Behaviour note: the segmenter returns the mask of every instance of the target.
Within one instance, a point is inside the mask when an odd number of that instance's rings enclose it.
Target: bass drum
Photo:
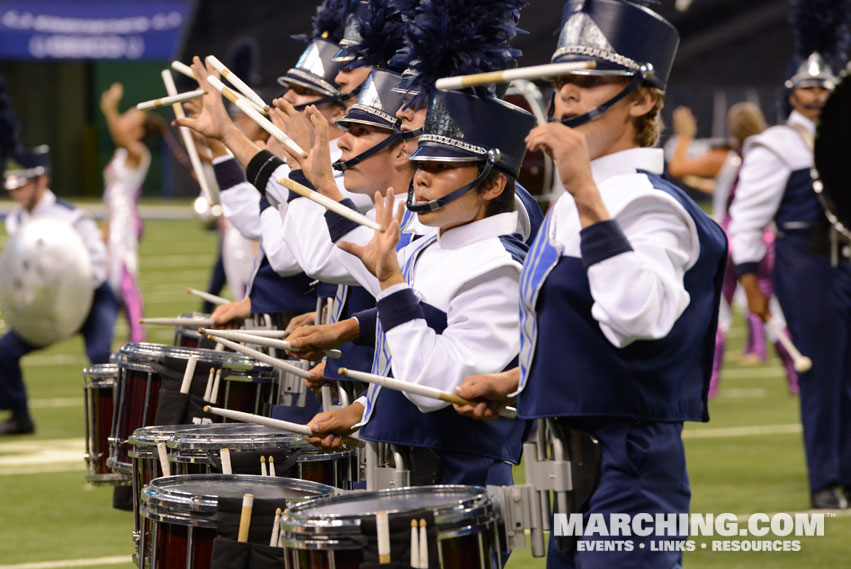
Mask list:
[[[846,73],[843,79],[828,99],[822,111],[816,132],[814,148],[814,189],[818,195],[827,217],[837,231],[851,240],[851,178],[848,174],[848,155],[847,144],[848,134],[851,130],[851,76]]]
[[[539,150],[532,152],[527,152],[522,165],[518,180],[542,205],[550,200],[553,187],[555,169],[551,157]],[[548,121],[547,114],[547,105],[541,91],[533,82],[525,80],[515,80],[510,85],[504,98],[508,102],[531,112],[536,118],[539,124],[544,124]]]

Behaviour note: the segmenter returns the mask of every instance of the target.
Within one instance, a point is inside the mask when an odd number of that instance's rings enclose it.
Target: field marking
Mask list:
[[[29,402],[29,407],[34,409],[39,408],[61,408],[79,406],[83,403],[83,397],[58,397],[56,398],[49,398],[31,399]]]
[[[732,369],[722,369],[721,374],[722,381],[726,379],[742,379],[785,378],[785,372],[783,368],[779,366],[773,366],[769,367],[748,367]]]
[[[81,455],[79,464],[64,463],[55,465],[43,465],[36,467],[24,467],[16,468],[0,467],[0,476],[9,476],[32,475],[77,472],[85,472],[86,468]]]
[[[83,559],[73,559],[8,565],[0,565],[0,569],[56,569],[78,567],[86,567],[116,565],[128,563],[132,563],[132,556],[128,555],[117,556]]]
[[[0,443],[0,468],[5,467],[35,466],[82,463],[85,450],[85,440],[81,438],[74,439],[32,440],[23,440]]]
[[[730,389],[721,389],[718,395],[719,398],[752,398],[765,397],[767,393],[766,389],[762,388],[732,388]]]
[[[794,424],[768,425],[737,427],[694,429],[683,430],[682,439],[722,438],[733,437],[766,435],[785,434],[798,434],[802,432],[802,427],[800,423]]]
[[[44,355],[35,354],[24,356],[22,363],[23,366],[40,366],[63,365],[79,365],[88,366],[88,360],[85,356],[64,354]]]

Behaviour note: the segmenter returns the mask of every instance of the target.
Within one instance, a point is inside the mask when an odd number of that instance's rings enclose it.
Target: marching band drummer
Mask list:
[[[804,52],[796,56],[795,72],[786,82],[788,102],[792,110],[786,123],[768,129],[747,142],[735,197],[730,208],[730,236],[733,260],[748,301],[749,311],[765,320],[771,317],[768,300],[758,284],[757,271],[766,249],[761,237],[765,228],[773,223],[777,226],[774,280],[775,290],[794,342],[800,351],[812,359],[812,369],[799,375],[801,414],[812,507],[823,509],[847,509],[851,495],[851,360],[848,356],[848,342],[851,335],[851,268],[847,254],[836,254],[831,262],[831,228],[814,190],[812,177],[815,125],[827,98],[837,81],[829,66],[830,53]],[[826,30],[817,37],[799,37],[799,47],[817,44],[835,50],[837,46],[824,45],[824,38],[834,37]],[[800,22],[801,31],[810,30],[807,23]]]
[[[119,304],[107,280],[107,251],[95,222],[81,210],[55,195],[48,187],[50,179],[50,152],[46,144],[30,150],[23,150],[10,160],[11,166],[4,172],[4,187],[20,206],[5,219],[7,232],[12,235],[31,218],[54,217],[66,220],[74,226],[88,250],[92,262],[94,296],[88,315],[79,331],[84,337],[87,355],[91,363],[108,363]],[[13,416],[0,424],[0,435],[33,433],[35,427],[28,410],[26,390],[20,366],[20,358],[36,349],[11,330],[0,339],[0,408],[11,410]]]
[[[515,236],[514,181],[525,153],[523,138],[536,123],[532,114],[494,98],[481,98],[473,94],[450,92],[433,96],[417,151],[410,157],[417,167],[406,207],[418,214],[419,222],[437,228],[437,234],[417,239],[396,253],[404,209],[393,215],[394,193],[389,188],[384,202],[376,195],[376,220],[388,228],[385,233],[376,233],[365,247],[344,241],[339,245],[351,255],[351,263],[362,263],[372,276],[362,284],[378,298],[376,311],[344,321],[351,337],[376,344],[373,372],[385,375],[391,370],[401,380],[450,390],[472,370],[502,370],[514,360],[518,346],[516,290],[526,246]],[[365,396],[345,409],[318,414],[309,424],[316,435],[308,440],[325,448],[338,448],[342,435],[359,426],[362,439],[402,446],[432,449],[440,459],[432,484],[512,484],[510,462],[518,462],[525,422],[502,419],[488,425],[457,416],[446,404],[372,385]],[[324,125],[317,124],[319,138]]]
[[[658,136],[663,93],[678,44],[678,34],[671,24],[644,6],[621,0],[568,1],[553,62],[595,61],[596,69],[558,78],[554,100],[554,121],[533,130],[526,139],[529,149],[539,148],[552,155],[567,191],[552,208],[528,254],[521,279],[521,366],[504,373],[467,378],[456,394],[485,400],[476,406],[456,408],[462,414],[492,419],[495,409],[516,394],[519,416],[529,419],[556,417],[562,427],[591,433],[602,449],[599,481],[586,504],[575,506],[585,514],[685,514],[689,512],[690,491],[681,434],[684,421],[707,421],[707,390],[711,370],[718,305],[726,251],[724,233],[679,189],[662,177],[663,151],[651,148]],[[654,538],[636,536],[633,551],[607,552],[579,551],[571,542],[561,552],[551,537],[547,567],[681,567],[682,553],[653,551],[645,542]]]

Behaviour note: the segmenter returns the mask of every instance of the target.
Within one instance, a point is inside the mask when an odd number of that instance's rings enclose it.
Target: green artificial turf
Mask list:
[[[78,462],[55,464],[56,473],[14,463],[15,458],[61,446],[62,439],[77,439],[69,444],[81,444],[84,429],[81,369],[86,365],[81,340],[77,336],[26,357],[23,364],[37,428],[36,436],[0,439],[0,569],[26,563],[125,556],[132,554],[132,514],[111,509],[111,487],[91,487],[85,483],[82,456]],[[686,425],[686,450],[693,492],[693,512],[746,514],[756,512],[802,511],[809,507],[801,434],[787,431],[760,435],[720,436],[717,428],[796,425],[800,422],[797,399],[787,393],[783,374],[775,358],[765,365],[743,366],[737,359],[745,331],[739,318],[731,336],[721,396],[711,402],[709,425]],[[216,233],[204,229],[198,220],[189,219],[181,221],[147,221],[140,251],[141,282],[147,316],[170,316],[199,309],[201,302],[185,293],[186,286],[204,289],[216,254]],[[711,552],[711,538],[698,538],[696,551],[685,553],[684,566],[689,569],[837,567],[851,565],[851,517],[842,516],[825,520],[826,536],[802,539],[801,552],[773,553]],[[516,550],[507,564],[508,569],[544,568],[544,559],[532,559],[527,550]],[[149,341],[171,344],[173,332],[170,328],[149,328]],[[117,327],[116,348],[124,341],[128,329],[122,319]],[[708,429],[710,438],[687,438]],[[131,563],[116,563],[109,567],[130,568]],[[522,482],[522,467],[515,469],[518,482]],[[22,448],[17,443],[39,443]],[[6,237],[0,232],[0,248]]]

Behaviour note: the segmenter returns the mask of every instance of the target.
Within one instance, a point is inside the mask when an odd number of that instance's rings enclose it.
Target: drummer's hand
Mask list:
[[[324,372],[326,364],[323,361],[309,370],[307,379],[305,377],[305,384],[311,391],[317,394],[321,394],[321,387],[326,384],[330,384],[333,383],[324,379]]]
[[[298,111],[282,97],[273,99],[269,117],[272,123],[284,132],[301,148],[309,152],[313,144],[313,128],[305,113]],[[281,145],[283,156],[292,169],[301,169],[303,158],[290,152],[287,148]],[[328,160],[330,165],[330,152]]]
[[[211,316],[213,324],[212,328],[236,329],[240,327],[245,319],[251,316],[251,305],[250,298],[247,297],[242,300],[217,306]]]
[[[745,290],[749,312],[760,317],[763,322],[767,322],[771,317],[769,306],[769,299],[763,292],[759,285],[757,276],[754,272],[740,276],[740,281],[744,290]]]
[[[461,415],[487,421],[498,419],[500,410],[516,401],[516,397],[508,397],[518,388],[519,374],[519,368],[514,368],[505,372],[471,376],[465,379],[460,386],[455,388],[455,394],[471,401],[476,401],[476,405],[453,405],[457,413]]]
[[[357,338],[359,330],[358,322],[354,317],[339,322],[315,326],[304,326],[298,328],[285,339],[294,348],[301,348],[296,352],[292,351],[286,352],[293,357],[315,361],[322,359],[325,355],[322,349],[332,349]]]
[[[315,324],[316,320],[316,311],[302,314],[294,317],[290,319],[284,332],[287,335],[291,334],[296,328],[303,326],[311,326]]]
[[[174,119],[172,126],[186,126],[198,132],[207,137],[223,141],[230,131],[240,132],[238,128],[230,118],[226,110],[220,93],[208,83],[207,77],[211,75],[219,79],[220,75],[211,65],[205,65],[199,57],[195,56],[191,67],[201,89],[205,90],[206,94],[201,98],[201,108],[199,114],[191,118],[187,117]]]
[[[393,188],[387,188],[386,202],[378,191],[375,195],[376,220],[380,225],[386,228],[385,232],[375,232],[369,243],[364,246],[352,242],[342,241],[337,244],[339,248],[359,258],[367,269],[379,280],[382,290],[405,282],[399,265],[395,247],[399,240],[401,232],[401,224],[405,209],[404,204],[400,203],[394,217],[395,194]]]
[[[360,403],[354,403],[344,408],[317,414],[307,425],[315,435],[306,437],[308,442],[325,450],[337,450],[343,445],[342,436],[352,434],[354,425],[361,421],[364,409]]]
[[[341,201],[345,198],[336,185],[330,156],[329,135],[329,121],[312,105],[305,109],[304,114],[309,120],[313,128],[315,136],[310,147],[301,146],[309,154],[306,159],[290,154],[293,161],[298,161],[299,167],[303,170],[303,174],[320,193],[336,201]],[[297,128],[296,133],[301,130],[300,123],[293,123]],[[294,116],[295,121],[300,120],[300,116]],[[304,136],[298,135],[300,139],[304,140]],[[295,163],[288,160],[290,164]]]

